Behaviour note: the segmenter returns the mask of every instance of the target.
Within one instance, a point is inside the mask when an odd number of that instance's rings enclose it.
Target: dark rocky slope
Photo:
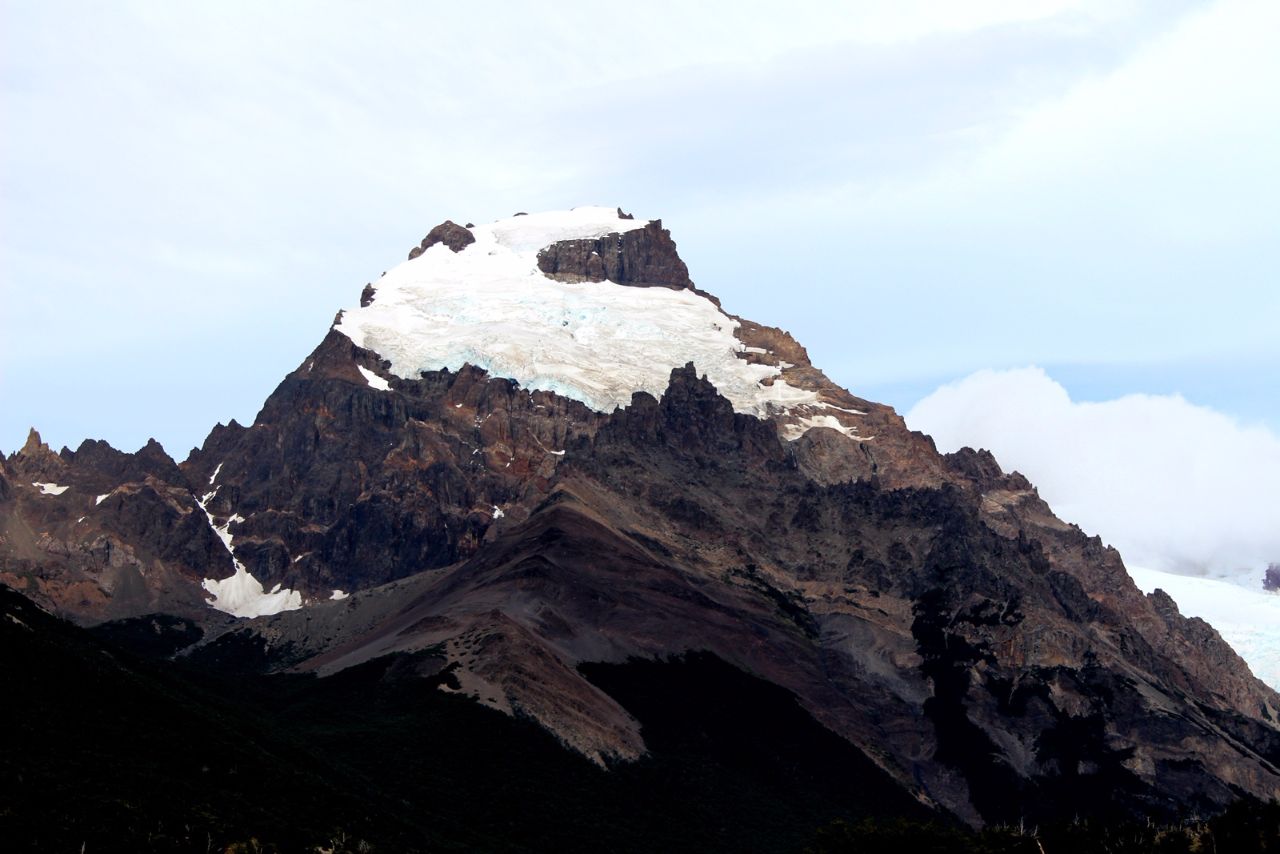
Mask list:
[[[871,481],[821,486],[807,477],[766,423],[734,413],[706,382],[683,369],[660,402],[644,396],[569,449],[540,501],[523,520],[502,520],[467,561],[338,603],[257,622],[229,637],[261,636],[283,655],[273,664],[329,674],[387,654],[443,646],[463,692],[493,707],[539,721],[576,750],[603,762],[638,757],[647,748],[633,717],[576,673],[581,664],[707,650],[796,694],[811,714],[864,751],[916,795],[974,820],[1053,819],[1061,809],[1166,815],[1226,803],[1242,792],[1273,792],[1280,739],[1271,723],[1275,696],[1238,665],[1237,676],[1214,669],[1209,656],[1229,664],[1235,655],[1203,624],[1176,616],[1164,598],[1134,595],[1124,611],[1088,591],[1070,561],[1095,561],[1100,576],[1115,557],[1079,532],[1061,532],[1052,552],[1025,531],[1011,538],[992,528],[974,491],[956,483],[889,490]],[[945,461],[958,470],[991,462],[976,454]],[[1112,586],[1128,582],[1117,562]],[[1241,694],[1258,705],[1234,706]]]
[[[0,712],[7,748],[0,752],[0,838],[14,851],[615,851],[798,850],[833,818],[854,821],[876,816],[922,821],[930,816],[853,748],[810,718],[785,691],[708,657],[590,667],[585,674],[643,722],[652,751],[644,761],[605,771],[566,751],[535,724],[502,715],[437,688],[451,683],[438,652],[386,657],[326,678],[249,675],[240,657],[175,663],[154,661],[154,637],[188,635],[176,622],[135,621],[136,632],[108,623],[89,636],[0,585],[0,678],[8,691]]]

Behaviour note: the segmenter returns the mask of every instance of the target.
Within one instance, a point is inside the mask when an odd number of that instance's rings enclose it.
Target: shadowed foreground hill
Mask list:
[[[894,815],[920,822],[930,815],[848,745],[814,722],[787,693],[702,654],[675,661],[592,666],[587,675],[642,720],[653,753],[642,762],[606,771],[564,750],[536,724],[510,718],[435,688],[451,678],[430,653],[382,658],[328,678],[248,676],[229,659],[220,668],[164,665],[138,655],[154,638],[110,627],[105,641],[52,617],[9,589],[0,589],[0,672],[9,696],[0,713],[9,742],[0,758],[0,833],[21,850],[199,850],[254,839],[291,851],[341,838],[375,844],[375,850],[795,850],[831,819]],[[155,638],[185,627],[158,623],[145,627]]]

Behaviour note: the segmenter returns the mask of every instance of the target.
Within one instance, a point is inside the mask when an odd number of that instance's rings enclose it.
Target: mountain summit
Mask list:
[[[794,425],[817,423],[854,434],[841,416],[862,413],[827,402],[803,379],[792,385],[797,366],[762,346],[753,346],[741,321],[725,313],[715,299],[694,289],[669,233],[659,221],[641,222],[604,208],[578,208],[573,211],[523,215],[469,230],[451,223],[454,243],[423,241],[427,248],[370,286],[360,306],[345,310],[334,328],[390,364],[385,373],[411,381],[423,372],[472,366],[514,381],[527,390],[550,391],[604,413],[628,406],[637,391],[660,397],[674,368],[692,362],[739,411],[760,417],[785,416]],[[385,379],[375,375],[368,382],[380,388]]]
[[[179,465],[154,444],[130,455],[93,441],[56,454],[34,437],[0,466],[0,581],[79,625],[120,628],[163,614],[186,627],[165,655],[268,673],[313,674],[321,684],[387,661],[409,661],[412,679],[542,728],[570,752],[615,772],[662,751],[648,703],[679,682],[690,663],[756,680],[858,758],[860,779],[892,781],[905,800],[974,824],[1109,814],[1167,816],[1221,806],[1242,795],[1280,796],[1280,701],[1204,621],[1185,619],[1165,594],[1143,595],[1128,578],[1119,554],[1053,514],[1030,483],[981,450],[944,455],[890,409],[832,384],[788,333],[731,315],[692,282],[667,229],[611,208],[514,216],[482,227],[445,222],[341,313],[319,346],[279,385],[250,426],[220,425]],[[757,732],[755,739],[786,741],[788,732]]]

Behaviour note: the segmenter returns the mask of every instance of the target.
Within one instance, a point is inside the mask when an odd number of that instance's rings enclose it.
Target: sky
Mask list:
[[[34,425],[55,448],[95,436],[130,451],[154,436],[179,460],[218,422],[250,422],[268,393],[321,340],[335,313],[442,220],[486,222],[519,211],[613,204],[670,226],[697,285],[718,295],[728,311],[790,330],[837,383],[905,412],[976,372],[1038,370],[1076,405],[1147,394],[1211,411],[1238,430],[1280,434],[1280,51],[1280,4],[1266,0],[978,0],[938,2],[548,4],[0,2],[0,451],[16,450]],[[932,423],[968,425],[967,443],[1002,441],[989,420],[964,419],[965,401]],[[1007,393],[1040,391],[1026,381]]]

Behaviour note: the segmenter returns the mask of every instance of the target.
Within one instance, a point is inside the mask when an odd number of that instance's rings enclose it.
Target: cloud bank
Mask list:
[[[1280,437],[1262,427],[1246,426],[1217,411],[1190,403],[1179,395],[1159,396],[1136,394],[1102,402],[1077,402],[1040,368],[997,371],[983,370],[933,392],[906,413],[908,424],[933,436],[941,451],[953,451],[965,445],[990,449],[1006,470],[1016,469],[1029,477],[1059,516],[1119,548],[1127,564],[1178,574],[1224,576],[1255,586],[1268,561],[1280,561]]]

